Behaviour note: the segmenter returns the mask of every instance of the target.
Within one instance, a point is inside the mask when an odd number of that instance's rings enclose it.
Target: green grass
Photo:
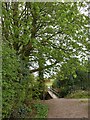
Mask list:
[[[45,85],[48,87],[52,86],[52,85],[54,81],[54,79],[50,79],[50,82],[46,82]]]
[[[46,83],[47,88],[48,87],[52,86],[52,82],[47,82],[49,83]]]
[[[20,107],[19,105],[19,108],[15,110],[15,112],[13,114],[15,118],[20,118],[22,120],[23,119],[24,120],[25,119],[26,120],[26,118],[33,118],[33,120],[35,119],[36,120],[36,118],[42,118],[42,119],[47,117],[48,111],[48,106],[42,103],[41,104],[39,100],[35,101],[37,100],[31,102],[27,102],[27,103],[21,105]]]
[[[90,98],[90,95],[88,95],[88,91],[78,90],[74,92],[72,92],[72,93],[67,95],[66,98]]]
[[[34,106],[36,110],[36,114],[35,118],[46,118],[48,113],[48,106],[45,105],[40,103],[35,104]]]

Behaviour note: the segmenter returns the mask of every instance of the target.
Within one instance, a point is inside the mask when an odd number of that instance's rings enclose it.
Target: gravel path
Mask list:
[[[49,118],[88,118],[88,100],[83,99],[85,100],[79,99],[72,99],[58,98],[59,99],[55,98],[57,99],[52,99],[43,101],[45,105],[46,104],[47,104],[49,108],[48,117]]]

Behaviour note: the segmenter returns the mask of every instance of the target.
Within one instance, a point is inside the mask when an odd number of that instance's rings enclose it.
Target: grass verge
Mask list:
[[[48,106],[40,103],[35,104],[34,106],[36,110],[36,114],[35,118],[46,118],[48,113]]]
[[[90,94],[89,96],[88,91],[81,90],[77,90],[73,92],[72,93],[67,95],[66,98],[88,98],[86,99],[90,98]]]

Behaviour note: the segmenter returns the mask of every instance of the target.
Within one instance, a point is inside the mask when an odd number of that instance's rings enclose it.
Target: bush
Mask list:
[[[46,118],[47,116],[48,111],[48,107],[46,105],[42,104],[38,101],[35,100],[35,101],[30,102],[29,100],[28,106],[25,102],[22,106],[21,104],[18,109],[14,110],[11,116],[11,118],[15,118],[15,119],[19,118],[23,119],[21,118],[26,118],[24,119],[29,118]]]
[[[16,89],[19,84],[18,83],[19,78],[18,80],[18,74],[17,70],[19,66],[19,64],[17,60],[17,57],[16,57],[14,49],[12,49],[7,45],[9,44],[3,44],[3,60],[2,58],[3,62],[2,67],[3,67],[2,72],[3,79],[2,80],[2,94],[3,92],[2,97],[2,102],[3,106],[2,107],[2,111],[3,117],[7,117],[9,116],[13,106],[15,98],[17,93],[16,94]]]
[[[48,107],[46,105],[39,103],[35,104],[34,107],[35,107],[37,112],[36,113],[35,119],[36,118],[46,118],[47,116],[48,111]]]
[[[78,90],[74,92],[72,92],[72,93],[67,95],[66,98],[90,98],[90,95],[88,95],[88,91]]]
[[[3,63],[2,68],[3,66],[2,75],[3,76],[2,83],[2,94],[3,92],[2,97],[2,117],[5,118],[9,118],[14,111],[16,111],[16,113],[18,113],[18,109],[25,104],[22,103],[26,102],[31,101],[33,96],[32,95],[32,94],[35,95],[36,100],[37,99],[39,95],[39,91],[37,94],[38,87],[38,83],[36,82],[38,81],[34,82],[35,80],[33,76],[29,73],[29,69],[26,66],[26,65],[25,61],[22,61],[18,55],[17,57],[15,50],[12,48],[7,44],[3,42]],[[35,92],[34,90],[33,92],[33,88],[36,88]]]

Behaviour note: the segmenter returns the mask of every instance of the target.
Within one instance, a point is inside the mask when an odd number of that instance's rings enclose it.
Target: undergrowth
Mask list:
[[[12,118],[19,118],[22,119],[31,118],[35,119],[33,118],[46,118],[47,116],[48,111],[48,107],[46,105],[39,103],[41,102],[33,101],[35,102],[31,102],[27,104],[22,104],[24,105],[19,106],[19,109],[16,109],[13,113],[11,117]]]
[[[81,90],[77,90],[73,92],[72,93],[67,95],[66,98],[90,98],[90,94],[89,96],[88,91]]]
[[[35,118],[46,118],[47,116],[48,110],[48,106],[45,105],[40,103],[38,103],[34,105],[35,108],[37,113],[36,114]]]

